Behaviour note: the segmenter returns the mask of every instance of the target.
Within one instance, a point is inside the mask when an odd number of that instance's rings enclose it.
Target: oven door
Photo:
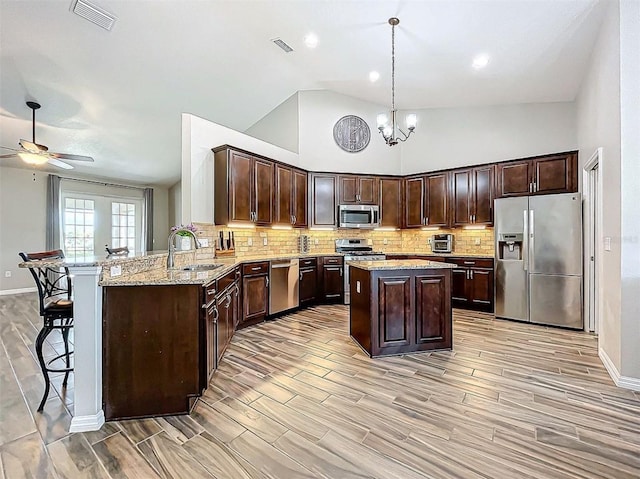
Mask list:
[[[339,226],[342,228],[374,228],[379,226],[379,207],[376,205],[339,205]]]

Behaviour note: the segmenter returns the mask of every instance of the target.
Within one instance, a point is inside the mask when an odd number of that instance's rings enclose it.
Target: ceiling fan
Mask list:
[[[21,139],[19,142],[20,149],[5,147],[0,147],[1,148],[14,151],[15,153],[4,155],[0,155],[0,159],[7,158],[18,157],[26,163],[38,166],[47,163],[65,169],[73,169],[73,166],[61,160],[67,160],[93,162],[94,158],[87,156],[49,152],[47,146],[36,143],[35,136],[35,111],[42,107],[38,102],[27,101],[26,104],[32,111],[32,141]]]

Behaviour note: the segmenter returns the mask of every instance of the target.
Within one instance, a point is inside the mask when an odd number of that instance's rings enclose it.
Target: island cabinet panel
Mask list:
[[[350,336],[372,357],[377,357],[440,349],[448,349],[452,348],[451,281],[451,268],[429,267],[425,261],[426,267],[418,269],[374,270],[369,271],[356,266],[350,267]]]
[[[410,276],[404,276],[402,277],[390,277],[378,278],[378,296],[379,300],[378,304],[379,308],[378,315],[379,320],[378,343],[378,348],[386,348],[394,346],[400,346],[409,345],[411,341],[410,312]]]
[[[201,391],[201,373],[206,367],[202,362],[201,347],[206,331],[203,288],[199,285],[172,285],[168,286],[129,286],[105,287],[103,299],[103,397],[105,417],[109,420],[188,413],[193,400]]]
[[[420,344],[431,343],[436,348],[445,348],[451,346],[452,338],[452,332],[451,301],[450,296],[447,292],[447,286],[448,272],[439,275],[434,273],[429,275],[416,275],[415,282],[415,309],[416,343]]]

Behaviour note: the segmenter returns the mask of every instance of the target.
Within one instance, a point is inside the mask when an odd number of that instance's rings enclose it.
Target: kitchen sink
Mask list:
[[[186,271],[196,271],[213,270],[219,268],[223,266],[223,264],[190,264],[192,265],[188,265],[181,267],[181,270]]]

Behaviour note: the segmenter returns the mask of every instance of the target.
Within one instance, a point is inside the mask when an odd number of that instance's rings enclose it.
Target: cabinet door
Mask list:
[[[405,227],[410,228],[420,227],[424,225],[424,177],[419,177],[417,178],[410,178],[405,180]]]
[[[448,194],[449,188],[449,177],[448,173],[440,173],[425,176],[426,202],[426,224],[430,226],[449,226]]]
[[[534,193],[539,194],[543,194],[573,192],[577,191],[577,154],[568,154],[534,159],[532,160],[534,179]]]
[[[467,269],[452,269],[452,300],[456,306],[464,307],[469,301],[467,289],[467,279],[469,274]]]
[[[496,197],[523,196],[529,195],[532,189],[532,178],[531,163],[528,159],[523,161],[504,163],[498,163],[496,167],[496,174],[497,192]]]
[[[453,226],[469,225],[472,221],[472,201],[473,197],[472,192],[472,184],[473,174],[472,170],[467,169],[465,170],[459,170],[452,172],[452,217]]]
[[[293,203],[292,212],[294,216],[294,226],[299,227],[305,227],[308,225],[307,214],[307,198],[308,193],[307,189],[308,181],[308,176],[306,172],[294,169],[293,172],[293,188],[292,197]]]
[[[211,378],[211,377],[217,366],[217,353],[216,355],[217,339],[216,335],[218,315],[217,306],[215,302],[208,307],[206,317],[206,357],[207,369],[206,380],[207,384],[203,385],[206,387]]]
[[[229,167],[228,171],[229,179],[229,222],[240,221],[248,222],[252,220],[252,213],[253,209],[252,200],[253,178],[253,160],[251,156],[242,153],[231,151],[229,159]]]
[[[299,297],[300,305],[307,305],[316,301],[317,297],[317,268],[312,268],[300,269],[299,284]]]
[[[217,301],[219,314],[218,316],[216,341],[217,345],[216,350],[216,364],[219,364],[226,348],[230,337],[230,330],[232,321],[230,308],[232,299],[230,294],[225,294],[218,297]]]
[[[411,297],[410,276],[399,276],[378,278],[378,348],[390,348],[396,346],[403,346],[411,344],[413,340],[411,328]]]
[[[311,226],[337,226],[337,211],[336,198],[337,178],[335,175],[315,174],[311,174],[311,209],[312,211]]]
[[[270,225],[273,220],[273,199],[274,189],[273,185],[274,181],[274,165],[271,161],[255,158],[254,175],[254,201],[255,223],[261,225]]]
[[[471,277],[469,284],[469,300],[474,309],[493,310],[494,286],[494,273],[492,270],[474,269],[470,270]]]
[[[485,167],[480,167],[473,169],[472,188],[473,222],[475,224],[493,225],[493,202],[494,166],[490,165]]]
[[[398,178],[382,178],[380,181],[380,193],[379,197],[380,213],[380,226],[385,227],[400,228],[402,224],[402,180]]]
[[[356,176],[352,176],[340,175],[339,178],[339,204],[354,204],[358,203],[358,179]]]
[[[275,168],[275,189],[274,212],[274,223],[282,225],[292,225],[293,208],[292,201],[294,197],[292,192],[293,178],[293,174],[292,169],[276,163]]]
[[[267,316],[268,305],[267,275],[243,277],[243,322],[247,322],[254,319],[258,320]]]
[[[343,279],[343,267],[341,263],[340,265],[323,265],[323,299],[329,302],[339,302],[342,300],[344,288]]]
[[[416,331],[415,344],[429,343],[438,348],[449,348],[452,344],[451,300],[447,293],[449,286],[449,277],[447,273],[441,272],[433,274],[415,275],[415,323]]]
[[[368,204],[377,205],[378,203],[379,178],[373,177],[358,177],[358,203],[363,204]]]

